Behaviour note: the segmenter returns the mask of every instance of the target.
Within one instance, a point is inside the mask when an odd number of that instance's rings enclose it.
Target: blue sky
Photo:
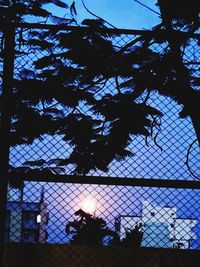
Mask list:
[[[120,1],[118,0],[85,0],[84,2],[88,9],[93,13],[101,17],[118,28],[133,29],[149,29],[160,22],[159,16],[156,14],[133,0]],[[83,19],[88,18],[94,18],[86,10],[82,4],[82,0],[75,0],[78,15],[77,18],[79,24]],[[50,11],[59,16],[63,17],[67,12],[67,10],[59,8],[55,8],[55,6],[49,5],[48,7]],[[156,0],[147,1],[143,0],[141,1],[157,12],[159,12],[157,7],[155,6]],[[66,2],[70,5],[73,2],[71,1]]]

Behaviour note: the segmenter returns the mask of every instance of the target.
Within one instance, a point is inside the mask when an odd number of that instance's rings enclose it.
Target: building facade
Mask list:
[[[192,228],[197,224],[197,220],[186,218],[177,218],[177,211],[176,207],[172,207],[160,206],[154,205],[147,201],[144,201],[142,204],[141,216],[121,216],[117,218],[116,222],[117,230],[122,240],[125,236],[127,230],[134,229],[136,225],[140,224],[142,225],[143,237],[142,241],[141,246],[146,247],[152,247],[173,248],[190,249],[192,240],[196,238],[195,234],[192,232]]]
[[[27,202],[23,202],[23,198],[22,196],[23,192],[23,188],[15,188],[9,187],[8,192],[7,210],[6,217],[6,221],[5,226],[6,230],[5,234],[5,238],[7,242],[12,242],[35,243],[46,243],[48,236],[47,230],[48,218],[48,213],[47,206],[44,200],[44,191],[41,192],[41,197],[40,202],[36,203]],[[12,196],[16,196],[14,200]]]

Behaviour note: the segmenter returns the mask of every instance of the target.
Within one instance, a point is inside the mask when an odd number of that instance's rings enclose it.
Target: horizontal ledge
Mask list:
[[[119,186],[140,186],[144,187],[173,188],[196,189],[200,189],[200,181],[176,180],[159,179],[149,178],[122,178],[116,177],[94,176],[89,176],[67,175],[57,175],[53,174],[35,173],[10,173],[8,180],[12,182],[12,181],[21,182],[25,181],[46,182],[68,183],[87,184],[93,184]]]

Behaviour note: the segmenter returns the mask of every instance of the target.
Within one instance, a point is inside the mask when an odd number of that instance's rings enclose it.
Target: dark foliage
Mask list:
[[[161,11],[162,23],[154,28],[151,34],[145,34],[136,38],[121,48],[114,46],[111,40],[114,35],[102,33],[97,29],[105,29],[104,21],[87,19],[83,21],[83,25],[91,29],[83,31],[79,27],[70,31],[32,31],[26,43],[28,46],[47,52],[44,56],[35,61],[35,72],[26,69],[21,72],[21,77],[14,80],[12,120],[12,132],[11,141],[12,145],[23,144],[30,144],[37,138],[42,138],[43,134],[53,135],[61,135],[63,139],[71,145],[72,151],[68,158],[61,158],[45,162],[40,167],[41,169],[50,165],[65,166],[72,163],[75,167],[74,174],[86,174],[91,170],[97,170],[108,171],[110,163],[114,160],[123,160],[127,157],[133,156],[134,152],[128,148],[135,135],[151,136],[158,146],[154,129],[160,129],[160,119],[163,111],[159,111],[147,104],[149,95],[155,91],[162,95],[170,97],[184,107],[180,115],[184,117],[188,115],[200,121],[192,104],[194,99],[199,103],[199,92],[193,89],[193,85],[198,83],[198,78],[184,65],[183,58],[184,51],[189,43],[187,36],[178,33],[182,29],[192,32],[198,28],[198,19],[197,14],[199,7],[195,1],[184,3],[177,0],[172,3],[164,0],[158,2]],[[43,10],[42,5],[51,2],[64,8],[69,7],[61,1],[25,1],[20,12],[15,9],[16,18],[22,18],[26,13],[46,17],[51,16]],[[68,24],[74,21],[76,14],[74,1],[69,9],[71,14],[71,21],[61,21],[56,16],[52,17],[55,22]],[[156,43],[169,45],[161,51],[154,51],[151,46]],[[111,94],[106,91],[106,83],[111,80],[114,84]],[[83,103],[89,110],[87,114],[82,111],[80,107]],[[5,15],[6,5],[2,5],[1,10]],[[26,167],[34,167],[33,163],[27,162]],[[198,134],[200,128],[198,123],[195,129]],[[171,7],[171,5],[180,6],[180,9]],[[13,4],[11,8],[18,8]],[[162,29],[169,30],[163,33]],[[32,127],[28,127],[31,121]]]
[[[140,247],[141,245],[142,240],[143,236],[142,224],[141,223],[137,225],[132,229],[130,230],[126,230],[126,234],[125,239],[124,237],[121,243],[122,245],[126,247],[130,247],[134,248],[135,247]]]
[[[76,216],[79,216],[79,220],[74,220],[73,222],[69,222],[66,226],[65,230],[67,235],[72,235],[71,243],[74,244],[82,244],[99,245],[103,245],[103,239],[108,236],[114,239],[118,237],[116,233],[112,231],[106,226],[106,222],[101,218],[96,217],[84,212],[84,211],[80,209],[76,212],[75,213]]]
[[[177,27],[183,29],[189,30],[190,31],[194,31],[198,29],[200,25],[199,22],[200,7],[199,2],[198,0],[184,1],[178,0],[171,2],[172,1],[162,0],[158,0],[157,3],[160,9],[162,18],[168,17],[167,18],[173,26],[173,27]]]
[[[4,1],[0,1],[0,19],[2,23],[2,26],[5,26],[5,20],[7,20],[7,22],[23,22],[26,18],[27,15],[34,17],[49,18],[56,22],[56,16],[53,16],[51,12],[47,11],[48,10],[44,7],[48,4],[52,4],[58,7],[66,9],[71,8],[73,8],[73,10],[76,10],[74,4],[70,7],[69,6],[66,2],[67,1],[59,0],[23,0],[25,1],[17,0],[2,0]],[[74,18],[72,16],[71,20],[69,17],[68,23],[74,22]],[[65,22],[67,21],[66,19]]]

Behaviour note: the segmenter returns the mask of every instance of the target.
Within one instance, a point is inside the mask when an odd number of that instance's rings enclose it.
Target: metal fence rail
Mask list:
[[[67,158],[72,151],[73,145],[66,141],[61,134],[44,134],[32,142],[10,145],[9,173],[7,173],[8,189],[5,224],[5,239],[6,245],[16,256],[17,250],[44,255],[46,264],[54,266],[61,266],[70,258],[73,263],[68,266],[95,266],[98,257],[98,266],[116,266],[113,260],[100,250],[105,248],[117,250],[121,259],[132,257],[138,262],[138,266],[154,266],[159,259],[145,254],[141,260],[131,250],[141,247],[140,254],[147,248],[167,248],[173,251],[179,250],[200,250],[200,187],[199,182],[200,176],[200,158],[199,145],[195,142],[196,136],[192,122],[189,117],[180,119],[179,115],[183,106],[168,98],[160,95],[155,91],[148,96],[147,104],[163,112],[159,126],[149,139],[139,136],[134,136],[127,148],[135,154],[121,161],[114,160],[110,163],[108,173],[100,170],[91,170],[85,175],[73,175],[75,165],[69,164],[63,168],[56,166],[54,158]],[[20,81],[28,77],[32,79],[41,74],[40,69],[36,68],[35,63],[42,58],[66,50],[56,45],[59,40],[55,40],[55,46],[45,49],[32,43],[31,39],[39,33],[46,37],[49,30],[54,34],[78,31],[87,35],[93,34],[94,30],[83,28],[29,24],[16,25],[14,70],[13,74],[14,80]],[[154,32],[119,30],[106,30],[102,29],[98,31],[118,50],[122,49],[141,36],[151,36]],[[199,78],[199,58],[200,52],[197,44],[199,35],[187,35],[188,45],[185,49],[183,60],[186,66]],[[95,92],[96,99],[100,99],[106,95],[115,95],[117,90],[116,81],[112,78],[107,78]],[[45,109],[56,108],[66,116],[74,112],[73,108],[54,99],[46,103]],[[89,105],[81,100],[76,107],[79,113],[92,116],[98,120],[102,117],[93,113]],[[169,49],[165,41],[161,44],[152,43],[151,50],[159,54]],[[13,261],[7,256],[5,266],[15,266]],[[29,122],[23,121],[27,123],[26,128],[33,127],[38,131],[34,121]],[[78,68],[76,64],[68,60],[64,66]],[[43,112],[44,106],[32,104],[39,112]],[[143,102],[147,95],[145,93],[136,101]],[[27,97],[35,92],[27,88]],[[37,161],[41,164],[34,166],[33,161]],[[13,95],[9,96],[12,104],[14,93],[13,89]],[[51,41],[52,36],[48,35],[47,41]],[[51,70],[52,66],[47,66],[46,71]],[[10,123],[16,122],[14,115]],[[29,252],[30,244],[35,245]],[[47,249],[51,256],[47,259]],[[121,262],[119,266],[128,266]],[[119,83],[124,82],[121,77]]]
[[[137,220],[141,221],[144,225],[149,219],[152,223],[165,224],[170,228],[165,240],[158,233],[159,229],[153,231],[155,236],[150,235],[143,239],[143,247],[156,247],[171,248],[176,247],[177,243],[182,243],[183,248],[188,249],[199,249],[200,245],[199,228],[199,184],[193,182],[165,181],[142,179],[132,179],[99,177],[66,177],[62,179],[56,175],[39,178],[30,175],[28,180],[21,177],[18,181],[18,185],[20,180],[23,185],[20,189],[10,189],[9,201],[13,202],[17,201],[21,198],[22,203],[40,203],[41,197],[45,204],[45,208],[49,218],[47,227],[48,239],[44,242],[57,243],[70,243],[70,239],[73,235],[67,235],[65,231],[66,224],[76,219],[75,212],[80,209],[91,209],[94,216],[101,217],[105,220],[110,229],[118,233],[122,240],[125,236],[125,229],[129,229],[133,228]],[[12,182],[14,185],[16,180],[13,176]],[[87,201],[89,201],[89,205],[87,208]],[[178,235],[177,239],[174,235]],[[155,241],[156,237],[159,240]]]

